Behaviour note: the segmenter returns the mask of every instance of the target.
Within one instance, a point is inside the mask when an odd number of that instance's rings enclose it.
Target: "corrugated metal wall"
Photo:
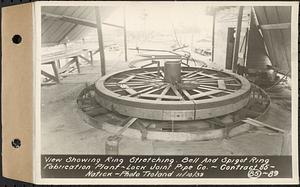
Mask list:
[[[289,72],[291,68],[291,27],[286,29],[280,29],[262,30],[263,38],[267,48],[272,64],[283,72]],[[254,7],[254,8],[258,21],[260,25],[274,24],[283,23],[291,23],[291,6],[263,6],[265,7],[259,6]]]

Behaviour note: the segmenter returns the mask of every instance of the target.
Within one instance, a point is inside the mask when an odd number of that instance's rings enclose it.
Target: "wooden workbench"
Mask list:
[[[41,65],[51,65],[54,73],[54,75],[50,75],[52,74],[46,72],[46,71],[41,70],[41,74],[57,83],[60,83],[60,74],[63,73],[68,70],[71,65],[75,63],[78,73],[80,73],[80,65],[79,58],[80,58],[86,61],[90,64],[93,65],[93,54],[96,54],[92,51],[94,50],[84,49],[74,49],[70,50],[67,50],[59,51],[42,55],[42,60]],[[69,60],[62,68],[60,62],[63,59],[67,59]],[[89,59],[84,56],[87,52],[89,55]]]

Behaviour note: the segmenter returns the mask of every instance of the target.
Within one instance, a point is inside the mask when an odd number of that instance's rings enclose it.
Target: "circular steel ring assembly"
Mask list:
[[[206,119],[225,115],[237,111],[246,106],[249,100],[250,90],[251,86],[247,79],[232,73],[203,68],[191,67],[181,67],[180,62],[169,61],[165,63],[164,68],[154,67],[133,69],[117,72],[100,78],[96,83],[96,99],[98,103],[107,109],[127,116],[155,120],[165,120],[180,121]]]

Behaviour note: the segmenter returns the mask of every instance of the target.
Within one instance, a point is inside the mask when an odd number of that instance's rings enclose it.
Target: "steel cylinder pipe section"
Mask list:
[[[170,83],[174,85],[174,84],[182,82],[181,81],[181,62],[179,61],[168,61],[164,63],[164,81]]]

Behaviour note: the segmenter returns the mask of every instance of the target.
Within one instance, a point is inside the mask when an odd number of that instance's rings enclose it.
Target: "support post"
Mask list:
[[[57,61],[57,66],[59,70],[61,67],[61,63],[59,58]]]
[[[93,60],[93,52],[91,51],[89,51],[90,57],[90,62],[92,66],[94,65]]]
[[[214,13],[213,16],[213,21],[212,36],[212,59],[211,57],[213,63],[214,61],[214,52],[215,38],[215,25],[216,13]]]
[[[105,57],[103,41],[102,27],[101,20],[100,9],[99,7],[95,7],[95,12],[97,28],[98,40],[100,56],[101,68],[101,74],[103,77],[106,73],[105,66]]]
[[[124,38],[124,49],[125,61],[127,62],[128,59],[127,54],[127,40],[126,25],[126,10],[124,6],[123,13],[123,24]]]
[[[52,61],[51,66],[52,64],[53,71],[55,76],[57,80],[57,83],[60,83],[60,78],[57,67],[55,61]]]
[[[58,83],[60,83],[59,79],[57,77],[50,74],[42,70],[41,69],[41,74],[50,79]]]
[[[243,6],[240,6],[239,9],[238,14],[237,27],[235,40],[234,47],[233,61],[232,66],[232,70],[235,74],[237,65],[238,59],[239,49],[240,37],[242,21],[243,11]]]
[[[80,70],[79,57],[77,56],[75,57],[73,58],[75,58],[75,62],[77,69],[78,73],[82,72]]]
[[[282,137],[282,141],[281,154],[279,155],[290,155],[291,153],[291,133],[292,132],[288,131],[284,133],[283,133]]]

